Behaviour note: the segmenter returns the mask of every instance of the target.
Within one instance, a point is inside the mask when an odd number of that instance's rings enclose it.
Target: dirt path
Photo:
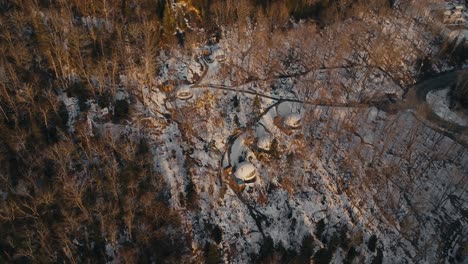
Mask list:
[[[191,86],[192,89],[212,89],[235,92],[264,98],[277,101],[269,107],[254,120],[253,120],[245,127],[230,136],[228,144],[224,151],[220,164],[222,165],[225,155],[227,154],[229,165],[232,145],[238,137],[250,127],[254,125],[274,106],[284,102],[292,102],[315,106],[329,107],[358,108],[368,108],[372,106],[376,106],[380,109],[390,112],[398,112],[408,110],[419,120],[428,127],[451,138],[466,147],[468,147],[468,127],[464,127],[447,121],[437,116],[426,102],[426,96],[428,92],[443,89],[453,84],[456,80],[456,78],[461,71],[456,71],[445,73],[417,84],[404,95],[404,99],[394,104],[389,103],[382,105],[378,103],[358,103],[354,102],[346,103],[339,103],[320,101],[321,100],[306,101],[295,98],[283,97],[278,97],[258,92],[253,90],[242,89],[238,88],[251,82],[234,86],[221,85],[219,84],[202,83],[209,70],[209,65],[202,57],[201,60],[204,66],[204,70],[198,81]],[[360,65],[352,65],[355,67]]]
[[[215,85],[211,84],[211,85],[195,86],[191,87],[194,89],[214,89],[227,91],[231,91],[244,94],[248,94],[260,97],[277,101],[290,102],[294,102],[309,105],[315,106],[332,107],[358,108],[367,108],[373,105],[372,104],[364,103],[353,103],[355,102],[347,103],[336,103],[320,101],[316,100],[317,101],[308,101],[300,100],[295,98],[281,97],[277,97],[261,93],[251,90],[238,89],[234,86]]]
[[[468,127],[457,124],[446,120],[438,116],[427,102],[426,97],[429,92],[445,89],[455,84],[458,75],[465,71],[461,70],[460,71],[456,71],[444,73],[432,78],[416,84],[414,88],[409,90],[405,95],[403,100],[399,102],[394,106],[397,111],[410,110],[413,115],[426,126],[437,132],[442,134],[452,139],[462,145],[468,148]]]
[[[230,157],[232,146],[238,137],[250,128],[259,122],[263,116],[269,112],[271,108],[283,102],[292,102],[315,106],[343,108],[367,108],[375,106],[384,111],[391,112],[409,111],[426,126],[435,131],[455,140],[463,146],[468,147],[468,127],[461,126],[447,121],[437,116],[426,102],[426,96],[428,92],[443,89],[454,84],[457,76],[463,71],[455,71],[441,74],[417,84],[411,89],[409,89],[402,100],[394,104],[388,103],[384,104],[374,103],[358,103],[354,102],[346,103],[338,103],[316,100],[306,101],[290,97],[278,97],[251,90],[238,88],[252,82],[250,82],[234,86],[230,86],[218,84],[202,83],[210,70],[209,65],[203,58],[199,58],[203,66],[203,72],[200,77],[195,83],[191,85],[191,89],[212,89],[226,91],[230,91],[247,95],[256,96],[276,101],[248,124],[230,136],[221,158],[219,173],[222,178],[222,165],[226,155],[229,163],[227,164],[231,164]],[[292,77],[293,76],[281,76],[277,78]],[[360,65],[351,65],[355,67]]]
[[[435,77],[420,83],[406,93],[403,100],[391,105],[391,108],[397,112],[405,111],[409,111],[426,126],[435,131],[451,138],[465,147],[468,147],[468,132],[467,127],[461,127],[440,118],[434,113],[426,101],[426,96],[428,92],[442,89],[454,83],[459,72],[449,72]],[[206,83],[202,83],[209,72],[209,66],[204,59],[200,58],[201,62],[204,66],[203,72],[200,77],[195,83],[191,85],[191,89],[211,89],[241,93],[245,95],[256,96],[274,101],[263,111],[247,122],[245,126],[233,132],[229,137],[222,151],[219,163],[218,180],[221,187],[225,184],[223,165],[227,158],[227,164],[231,165],[231,157],[232,147],[236,141],[240,136],[259,123],[262,118],[278,105],[284,102],[288,102],[299,103],[314,106],[346,108],[368,108],[372,106],[376,106],[380,108],[378,103],[337,103],[317,100],[307,101],[301,100],[297,98],[273,96],[252,90],[239,88],[248,84],[243,84],[235,86],[230,86]],[[268,224],[269,218],[256,209],[256,204],[251,202],[244,193],[234,191],[240,202],[247,207],[249,216],[253,219],[258,230],[265,239],[267,235],[263,231],[264,224]],[[164,106],[169,114],[173,112],[167,106],[167,100],[165,100]],[[166,114],[164,116],[169,122],[174,121]],[[190,140],[182,135],[185,141]]]
[[[203,58],[198,58],[201,60],[203,67],[204,65],[204,70],[200,77],[199,78],[196,82],[192,84],[192,87],[196,87],[198,85],[203,81],[205,77],[208,72],[209,68],[207,63],[206,62]]]

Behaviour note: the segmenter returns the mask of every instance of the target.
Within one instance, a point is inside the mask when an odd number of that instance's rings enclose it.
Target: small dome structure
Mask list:
[[[226,60],[226,56],[224,51],[222,49],[218,49],[214,51],[213,52],[213,57],[219,62],[224,62]]]
[[[183,87],[179,87],[176,92],[176,97],[181,100],[187,100],[193,97],[193,94],[189,86],[181,86]]]
[[[294,114],[290,114],[284,117],[283,124],[285,127],[293,129],[299,128],[301,125],[301,115],[297,113],[292,113]]]
[[[271,144],[272,141],[271,136],[267,135],[260,137],[257,140],[257,147],[259,150],[268,151],[270,150]]]
[[[256,169],[251,163],[247,162],[243,162],[239,164],[238,163],[236,170],[234,174],[235,178],[239,179],[246,183],[250,183],[255,181],[256,175]]]
[[[461,25],[466,23],[464,22],[466,22],[464,18],[458,18],[455,20],[455,24]]]
[[[212,53],[211,48],[209,47],[206,47],[202,48],[202,52],[201,50],[202,55],[206,57],[206,56],[210,56]]]

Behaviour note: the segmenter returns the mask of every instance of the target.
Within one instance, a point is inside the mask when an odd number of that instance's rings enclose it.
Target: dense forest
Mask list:
[[[0,0],[0,238],[0,263],[98,263],[114,261],[118,263],[179,263],[194,262],[221,263],[222,254],[215,241],[221,241],[221,231],[217,225],[206,224],[206,237],[210,242],[200,246],[200,253],[193,245],[200,239],[187,221],[186,212],[202,210],[199,202],[206,198],[192,180],[184,182],[182,198],[174,196],[165,177],[155,164],[155,150],[164,148],[149,141],[155,128],[135,122],[143,119],[141,107],[148,107],[146,87],[154,87],[157,94],[167,94],[168,84],[159,80],[171,56],[197,57],[198,46],[215,45],[234,31],[238,33],[241,44],[243,32],[254,32],[250,53],[242,54],[247,60],[233,63],[222,78],[235,75],[239,83],[293,76],[286,69],[295,63],[307,71],[334,69],[341,65],[351,69],[368,65],[383,72],[407,92],[417,82],[435,74],[436,62],[441,61],[458,69],[465,61],[466,47],[454,46],[433,27],[424,25],[426,44],[414,45],[415,41],[402,39],[401,44],[365,19],[388,19],[401,16],[402,1],[380,0],[190,0],[184,1],[162,0],[13,0]],[[251,254],[251,260],[276,261],[288,260],[306,264],[313,255],[310,237],[300,238],[300,253],[292,253],[267,239],[259,252]],[[160,116],[157,122],[175,121],[184,141],[197,137],[196,126],[189,123],[196,111],[188,109],[181,112],[174,111]],[[339,248],[339,232],[345,237],[347,230],[341,229],[334,237],[324,238],[330,246],[315,251],[315,264],[331,258],[330,248]],[[468,86],[465,78],[459,78],[452,96],[464,106],[468,104]],[[196,163],[184,151],[184,167],[188,176]],[[342,92],[314,89],[332,102]],[[102,129],[93,129],[90,116],[105,109],[106,113],[92,120],[104,124]],[[259,53],[268,47],[260,45],[269,45],[281,55],[271,58]],[[283,39],[292,39],[298,50],[287,50],[280,44]],[[216,104],[207,100],[199,103],[207,116]],[[358,255],[350,244],[345,246],[349,264]],[[360,59],[350,60],[361,55],[361,49],[365,49],[370,62],[366,65]],[[306,83],[297,93],[309,97],[311,83]],[[181,211],[172,205],[172,199],[180,199],[185,209]],[[259,72],[253,71],[256,62],[269,68]],[[119,134],[117,128],[130,131],[130,136]],[[364,246],[375,252],[375,241]],[[353,24],[351,29],[340,28],[344,22]],[[331,54],[321,55],[327,48],[336,48]],[[284,159],[293,165],[294,157],[284,155]],[[261,102],[256,98],[252,105],[259,110]],[[326,122],[327,131],[334,131],[333,124]],[[330,76],[327,82],[342,87]],[[367,173],[377,173],[378,169],[368,168]],[[409,61],[413,64],[408,69],[402,66]],[[418,54],[407,60],[406,53]],[[301,23],[306,24],[302,32],[298,28]],[[363,76],[373,75],[369,69]],[[73,101],[77,112],[69,106]],[[262,29],[255,32],[253,24]],[[108,245],[120,245],[111,250]],[[328,151],[324,144],[320,151]],[[243,63],[252,59],[252,65]],[[223,118],[229,118],[220,110]],[[209,116],[204,120],[216,119]],[[273,84],[267,90],[274,90]]]

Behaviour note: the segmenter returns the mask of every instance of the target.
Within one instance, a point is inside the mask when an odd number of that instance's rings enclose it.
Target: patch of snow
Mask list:
[[[451,89],[447,88],[445,89],[436,91],[432,91],[428,93],[426,98],[428,103],[432,109],[437,115],[445,120],[452,122],[462,126],[468,126],[468,116],[463,116],[460,114],[452,111],[449,107],[448,94]]]
[[[119,90],[116,92],[115,99],[116,100],[127,100],[129,97],[129,95],[127,91],[123,90]]]
[[[68,128],[71,133],[75,131],[74,124],[79,114],[79,108],[78,99],[74,97],[68,97],[64,92],[61,97],[62,100],[66,107],[68,114],[68,120],[67,124]]]
[[[379,114],[379,110],[375,107],[371,107],[368,113],[367,120],[369,123],[374,122],[376,122],[377,119]]]
[[[271,149],[270,148],[272,140],[271,136],[268,134],[258,138],[257,141],[257,146],[259,149],[267,151]]]
[[[105,247],[106,253],[106,254],[108,257],[113,259],[115,256],[115,250],[113,246],[111,244],[107,243]]]

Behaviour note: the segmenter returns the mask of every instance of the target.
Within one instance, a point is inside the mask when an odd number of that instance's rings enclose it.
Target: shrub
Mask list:
[[[147,140],[145,139],[141,139],[138,145],[137,150],[137,155],[143,156],[150,153],[150,147]]]
[[[78,99],[78,103],[81,111],[84,111],[88,109],[88,105],[87,102],[91,97],[92,94],[87,85],[86,82],[78,80],[73,80],[68,86],[66,90],[67,96],[70,97],[75,97]]]
[[[346,259],[344,261],[345,264],[351,264],[356,256],[357,256],[357,252],[355,248],[352,245],[351,247],[348,251],[346,257]]]
[[[218,225],[215,225],[215,226],[212,231],[212,238],[218,245],[222,240],[222,233],[223,233],[221,229]]]
[[[307,263],[310,261],[310,257],[313,256],[314,251],[313,248],[314,247],[313,244],[314,240],[312,235],[308,234],[303,238],[300,251],[299,260],[300,263]]]
[[[262,260],[266,259],[273,254],[274,250],[274,243],[271,237],[266,237],[262,242],[259,253],[256,259],[258,260]]]
[[[375,252],[376,248],[376,245],[378,240],[376,235],[372,235],[369,239],[367,244],[368,248],[371,252]]]
[[[279,150],[278,141],[275,137],[272,141],[269,153],[273,159],[278,159],[280,158],[280,154]]]
[[[188,177],[188,181],[186,187],[185,186],[186,200],[186,204],[188,208],[189,209],[193,210],[198,208],[198,195],[194,184],[191,177]]]
[[[60,102],[58,110],[58,114],[60,121],[58,126],[64,130],[66,129],[69,118],[69,114],[65,104],[62,102]]]
[[[259,98],[258,95],[256,95],[253,101],[253,105],[252,106],[254,115],[257,115],[261,113],[261,103]]]
[[[118,123],[123,119],[127,118],[129,113],[129,103],[126,101],[128,100],[118,100],[115,102],[114,109],[113,123]]]
[[[222,260],[222,256],[219,250],[215,244],[209,243],[211,244],[207,244],[206,255],[206,263],[209,264],[218,264],[223,262]]]
[[[325,248],[323,248],[316,252],[313,259],[315,264],[329,264],[333,256],[333,252],[329,249]]]
[[[232,99],[233,104],[234,108],[237,108],[238,110],[239,106],[239,100],[237,95],[235,95]]]
[[[453,93],[454,99],[458,101],[462,105],[467,108],[468,108],[468,73],[464,73],[466,74],[461,74],[453,91]]]
[[[98,95],[97,98],[97,102],[99,106],[100,107],[102,108],[109,107],[110,103],[110,99],[111,97],[110,93],[106,91],[106,92],[103,93]]]
[[[377,256],[373,259],[372,264],[382,264],[383,262],[383,253],[381,249],[379,249],[381,248],[377,249]]]
[[[325,223],[324,219],[321,219],[318,223],[317,221],[316,227],[315,234],[318,238],[322,240],[322,235],[325,229]]]

